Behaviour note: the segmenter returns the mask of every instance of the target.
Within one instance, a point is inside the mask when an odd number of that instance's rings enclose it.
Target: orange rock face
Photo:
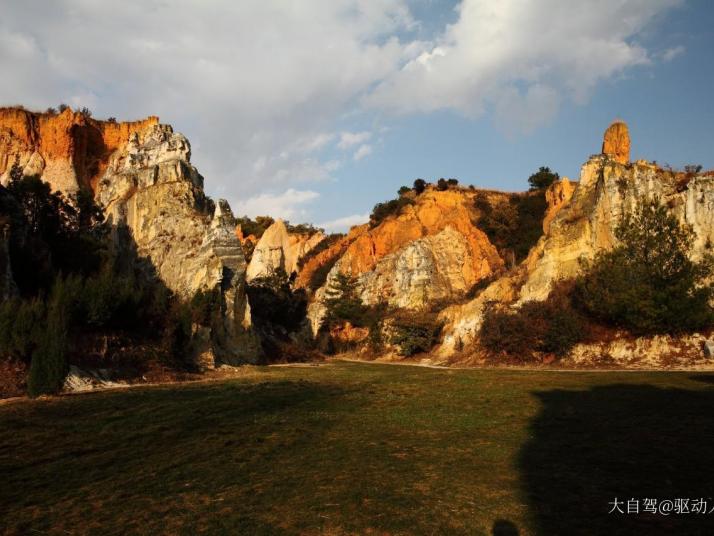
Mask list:
[[[131,135],[159,122],[158,117],[152,116],[140,121],[116,123],[95,120],[68,109],[58,114],[37,113],[17,108],[1,108],[0,113],[0,175],[4,175],[17,159],[27,172],[41,172],[47,168],[53,168],[53,188],[72,191],[82,187],[94,188],[99,177],[106,167],[110,154],[128,141]]]
[[[630,160],[630,147],[631,145],[628,126],[623,121],[614,121],[605,132],[602,147],[602,154],[609,155],[616,161],[622,164],[627,164]]]
[[[388,218],[375,228],[370,229],[368,225],[354,228],[345,240],[348,244],[341,259],[341,268],[353,275],[357,275],[373,270],[380,259],[399,250],[415,240],[437,234],[449,226],[466,237],[469,247],[472,261],[469,266],[463,266],[462,270],[468,275],[467,279],[473,282],[487,276],[503,266],[503,261],[484,233],[472,224],[474,198],[460,190],[438,191],[434,189],[429,189],[420,195],[414,205],[408,206],[396,217]],[[341,244],[333,246],[336,251]]]
[[[343,254],[356,238],[367,232],[370,229],[367,223],[362,225],[353,227],[346,236],[336,242],[326,249],[308,259],[299,271],[295,284],[299,288],[306,288],[309,284],[315,272],[329,263],[333,262],[337,258]]]
[[[546,201],[548,205],[543,222],[543,232],[547,233],[551,223],[562,207],[569,202],[575,190],[576,185],[569,181],[567,176],[549,186],[545,193]]]

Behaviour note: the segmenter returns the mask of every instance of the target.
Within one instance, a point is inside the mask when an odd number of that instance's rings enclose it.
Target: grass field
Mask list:
[[[714,375],[687,373],[611,372],[536,372],[493,370],[446,370],[339,362],[318,367],[255,368],[243,378],[221,382],[137,389],[0,405],[0,532],[7,534],[391,534],[494,534],[511,535],[714,534],[714,514],[643,515],[607,514],[613,498],[708,498],[709,508],[714,508]]]

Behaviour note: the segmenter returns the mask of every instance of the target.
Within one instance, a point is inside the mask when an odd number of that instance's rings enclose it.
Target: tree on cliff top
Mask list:
[[[549,167],[540,167],[539,170],[528,178],[528,182],[530,186],[530,190],[537,190],[546,188],[559,179],[558,173],[552,172]]]
[[[712,285],[706,281],[712,274],[711,258],[695,263],[688,257],[695,236],[689,226],[681,226],[676,218],[668,213],[666,208],[655,201],[641,204],[635,212],[624,216],[615,232],[620,244],[611,251],[599,253],[579,280],[577,289],[579,297],[586,309],[597,318],[628,329],[637,334],[660,333],[675,333],[695,330],[711,326],[714,321],[714,312],[709,304],[714,295]]]

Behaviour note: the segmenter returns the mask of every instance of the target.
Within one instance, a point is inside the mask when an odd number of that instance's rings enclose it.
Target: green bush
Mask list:
[[[46,325],[39,338],[37,346],[33,352],[27,384],[28,393],[32,398],[44,394],[53,394],[60,391],[68,371],[67,353],[67,303],[69,298],[62,280],[58,280],[53,289],[49,304]]]
[[[426,188],[427,184],[426,181],[420,178],[418,178],[414,181],[413,186],[413,188],[416,194],[418,195],[424,192]]]
[[[531,190],[541,190],[545,189],[553,183],[559,180],[559,174],[551,171],[549,167],[540,167],[539,170],[528,178],[528,182]]]
[[[401,196],[396,199],[391,200],[383,203],[379,203],[375,205],[370,216],[370,226],[375,227],[377,226],[388,217],[392,215],[398,215],[404,207],[415,204],[415,200],[407,196]]]
[[[594,317],[615,326],[625,328],[636,334],[679,333],[710,327],[714,322],[714,312],[710,304],[713,294],[712,285],[708,281],[712,273],[711,258],[695,264],[689,257],[694,238],[691,228],[681,225],[658,200],[639,205],[634,213],[626,214],[615,232],[620,243],[614,249],[598,254],[593,262],[585,265],[583,276],[578,280],[577,295],[584,308]]]
[[[437,320],[437,315],[433,313],[402,311],[394,317],[391,330],[390,343],[398,347],[400,355],[405,356],[411,356],[418,353],[427,352],[437,343],[442,326]]]
[[[45,321],[46,310],[44,301],[39,298],[27,299],[29,300],[13,299],[7,300],[0,304],[0,357],[11,357],[28,363],[44,328],[42,327]]]
[[[479,333],[481,344],[492,354],[505,354],[518,359],[527,360],[533,357],[534,352],[552,353],[560,357],[566,355],[574,345],[586,338],[588,332],[586,319],[578,309],[573,305],[571,296],[574,282],[569,281],[558,283],[545,301],[524,303],[520,308],[508,310],[492,307],[486,311]]]
[[[542,235],[542,223],[547,207],[544,195],[540,192],[521,195],[512,195],[508,201],[501,202],[492,207],[484,194],[480,193],[475,196],[474,205],[480,214],[475,223],[488,237],[504,258],[508,257],[511,251],[516,262],[520,262],[527,257],[530,250]]]
[[[484,315],[479,334],[481,345],[492,354],[504,353],[510,356],[522,358],[530,357],[536,341],[536,336],[524,315],[495,308],[489,308]]]

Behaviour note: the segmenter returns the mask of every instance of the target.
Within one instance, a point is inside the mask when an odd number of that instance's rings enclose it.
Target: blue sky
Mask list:
[[[228,198],[236,213],[263,214],[326,225],[331,230],[342,230],[366,217],[375,203],[393,197],[398,188],[418,178],[457,177],[462,183],[506,190],[525,190],[528,175],[542,164],[575,179],[583,162],[599,149],[603,131],[616,116],[630,124],[633,156],[681,166],[691,162],[714,168],[714,107],[710,93],[714,83],[714,4],[705,0],[503,0],[497,3],[486,0],[433,1],[429,0],[257,0],[166,3],[160,0],[128,0],[121,5],[97,0],[58,0],[49,7],[39,0],[6,0],[0,26],[0,68],[5,75],[0,91],[0,102],[42,109],[60,102],[90,107],[97,117],[137,118],[155,113],[189,137],[193,146],[193,161],[205,177],[208,194]]]

